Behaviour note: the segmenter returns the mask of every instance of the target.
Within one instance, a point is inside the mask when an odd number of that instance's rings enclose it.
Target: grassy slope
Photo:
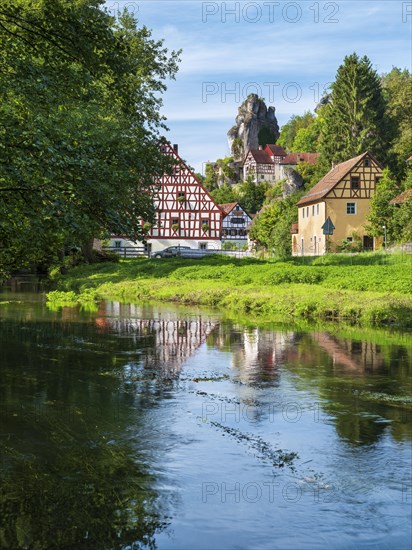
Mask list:
[[[315,259],[301,258],[283,262],[246,259],[239,260],[222,257],[210,257],[199,260],[166,259],[162,260],[136,259],[113,264],[104,264],[78,267],[57,282],[59,289],[80,292],[88,288],[95,288],[100,297],[128,301],[155,300],[217,306],[239,313],[248,313],[275,319],[290,318],[345,319],[370,324],[394,323],[407,327],[412,327],[412,258],[407,256],[367,254],[354,256],[333,255]]]

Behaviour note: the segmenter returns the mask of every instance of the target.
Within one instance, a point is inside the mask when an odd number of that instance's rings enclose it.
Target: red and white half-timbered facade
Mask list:
[[[170,246],[187,246],[198,249],[221,249],[221,228],[223,212],[178,154],[177,145],[163,144],[161,153],[171,156],[175,162],[172,174],[164,174],[154,185],[154,201],[157,214],[157,219],[148,232],[146,240],[149,250],[153,253]],[[119,237],[112,237],[113,246],[133,246],[132,242],[124,238],[119,245]]]

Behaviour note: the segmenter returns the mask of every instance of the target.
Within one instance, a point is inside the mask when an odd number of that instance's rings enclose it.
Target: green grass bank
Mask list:
[[[250,258],[238,259],[216,256],[212,256],[197,260],[171,259],[140,259],[77,267],[55,281],[57,290],[72,294],[51,293],[51,301],[56,307],[78,303],[83,306],[100,298],[131,302],[147,301],[151,300],[218,307],[240,315],[246,314],[275,320],[344,320],[363,325],[393,325],[404,328],[412,328],[412,257],[407,255],[360,254],[351,256],[331,255],[319,258],[298,258],[287,261],[263,260]]]

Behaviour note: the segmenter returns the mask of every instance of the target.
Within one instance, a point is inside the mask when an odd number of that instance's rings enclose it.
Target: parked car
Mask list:
[[[192,250],[194,250],[189,247],[185,246],[171,246],[164,249],[153,254],[152,255],[153,258],[166,258],[173,257],[182,256],[186,253],[188,253]]]

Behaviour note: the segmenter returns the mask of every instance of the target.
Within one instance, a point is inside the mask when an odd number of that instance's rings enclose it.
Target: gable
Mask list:
[[[356,164],[333,188],[330,192],[325,195],[325,198],[335,198],[350,199],[361,198],[368,199],[372,197],[376,188],[376,177],[381,176],[382,170],[379,164],[369,155],[364,155]],[[368,162],[369,166],[365,166],[365,160]]]
[[[316,202],[324,198],[334,191],[340,182],[344,181],[348,174],[357,167],[361,168],[361,164],[367,158],[370,162],[370,166],[363,166],[365,172],[382,171],[382,167],[369,152],[365,153],[339,164],[331,169],[297,204],[299,206]],[[364,190],[363,195],[366,193],[365,189],[368,188],[368,193],[370,197],[375,188],[374,176],[366,177],[362,178]],[[334,196],[339,196],[339,193],[335,192]],[[368,179],[372,181],[367,182]],[[346,188],[345,184],[343,183],[344,187]]]

